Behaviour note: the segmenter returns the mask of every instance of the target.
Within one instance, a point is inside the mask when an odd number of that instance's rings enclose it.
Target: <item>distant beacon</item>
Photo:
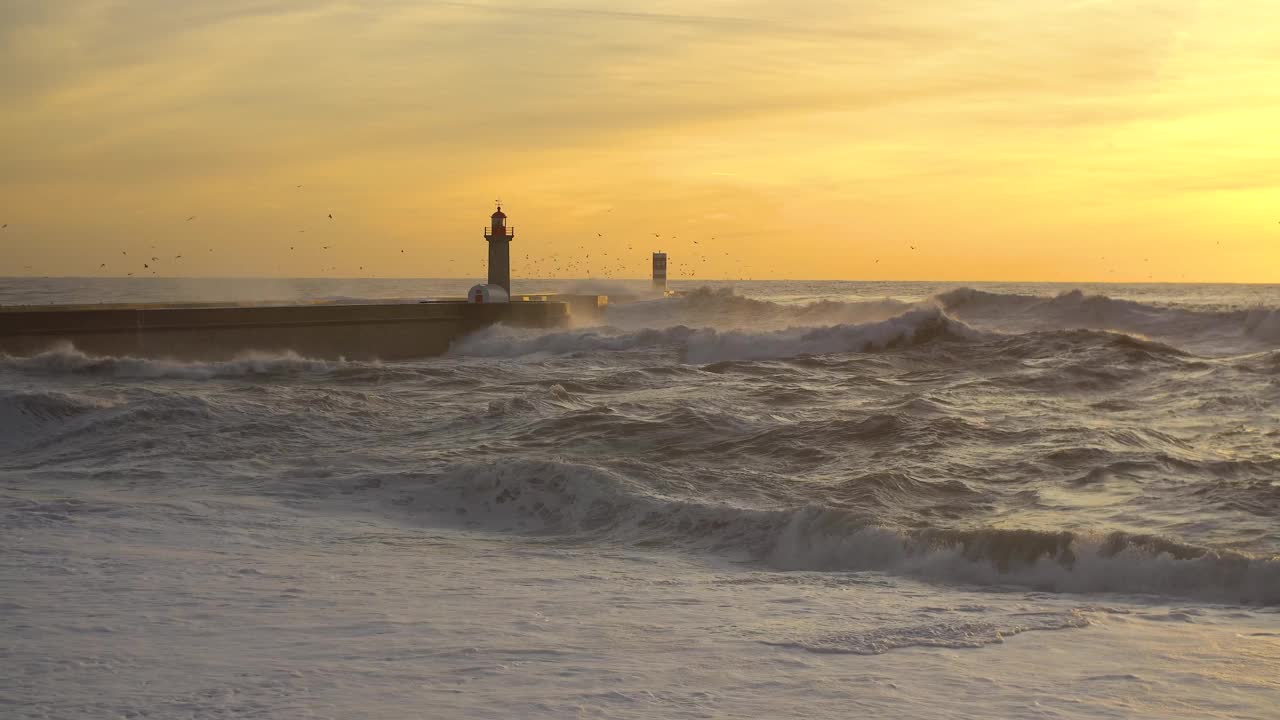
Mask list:
[[[654,252],[652,256],[652,284],[655,289],[665,292],[667,285],[667,254],[664,252]]]
[[[506,223],[507,216],[503,213],[499,203],[496,210],[491,216],[491,226],[485,230],[484,237],[489,244],[488,253],[488,284],[501,287],[506,295],[510,295],[511,288],[510,271],[510,258],[509,245],[514,236],[513,228],[509,228]]]

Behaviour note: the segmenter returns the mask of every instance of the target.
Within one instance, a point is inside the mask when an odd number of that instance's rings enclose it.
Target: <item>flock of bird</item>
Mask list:
[[[627,242],[625,255],[618,246],[611,251],[605,233],[596,232],[596,245],[579,244],[575,251],[548,254],[524,253],[524,263],[514,263],[514,275],[524,278],[602,278],[646,277],[650,272],[648,248],[637,250],[635,240]],[[157,277],[162,270],[178,269],[185,256],[181,253],[171,254],[158,252],[156,244],[149,244],[147,252],[130,256],[129,250],[119,249],[120,259],[101,263],[96,267],[99,272],[125,271],[126,277],[145,276]],[[697,279],[700,271],[704,274],[714,252],[707,252],[705,243],[715,242],[717,237],[680,242],[679,236],[652,232],[653,239],[669,242],[674,250],[671,278]],[[310,243],[305,245],[295,242],[287,247],[290,253],[312,251],[323,253],[336,249],[337,245],[329,239],[328,244]],[[459,266],[456,259],[441,258],[449,267],[434,267],[429,271],[452,275]],[[318,268],[322,272],[338,272],[342,267],[337,264],[325,263]],[[735,269],[740,279],[748,279],[745,266],[738,260]],[[322,223],[336,222],[333,212],[324,212]],[[364,265],[354,264],[345,271],[365,272]],[[200,216],[193,214],[185,217],[184,223],[197,222]],[[296,229],[297,234],[307,233],[311,226]],[[477,247],[476,257],[483,258],[483,250]],[[468,275],[476,267],[468,267],[463,272]],[[723,258],[731,258],[730,252],[722,251]],[[478,269],[481,275],[485,272],[483,262]],[[207,253],[215,253],[215,247],[207,247]],[[401,248],[397,254],[406,255],[407,251]],[[0,230],[9,228],[6,222]]]
[[[541,255],[525,254],[517,277],[542,278],[602,277],[608,279],[643,276],[648,274],[650,257],[645,250],[636,252],[634,241],[626,245],[626,255],[616,248],[613,253],[601,247],[591,248],[584,244],[578,245],[575,252]],[[696,278],[699,270],[711,259],[710,255],[691,250],[689,256],[692,260],[682,265],[675,265],[679,268],[672,277],[681,278]],[[597,240],[605,239],[605,233],[596,233]],[[661,233],[653,233],[654,238],[663,239]],[[670,235],[669,240],[679,240],[678,236]],[[702,246],[698,240],[693,240],[692,245]],[[730,257],[730,252],[723,252],[724,257]]]
[[[514,275],[527,279],[576,278],[604,278],[645,277],[649,271],[649,255],[646,249],[636,250],[634,241],[628,241],[625,254],[615,247],[612,254],[605,244],[593,246],[579,244],[575,251],[548,254],[524,253],[522,263],[514,264]],[[652,237],[663,245],[676,250],[672,255],[673,279],[697,279],[699,271],[705,271],[716,251],[708,252],[706,243],[717,243],[718,236],[680,241],[679,236],[652,232]],[[127,277],[133,277],[137,274],[157,276],[162,263],[175,263],[184,259],[183,253],[162,260],[161,255],[148,253],[137,259],[122,261]],[[722,275],[727,262],[731,271],[725,279],[751,280],[752,269],[720,247],[722,258],[719,264]],[[457,266],[454,259],[445,259],[451,268],[431,268],[431,271],[448,270],[451,274]],[[341,266],[326,264],[319,269],[323,272],[338,272]],[[332,250],[337,246],[331,242],[318,246],[320,253]],[[108,271],[114,269],[111,263],[101,262],[98,271]],[[605,233],[596,232],[596,241],[606,241]],[[330,212],[324,214],[329,222],[336,222],[334,214]],[[189,215],[184,221],[188,223],[198,220],[198,215]],[[289,246],[289,252],[298,252],[300,246],[296,243]],[[8,230],[9,223],[0,224],[0,230]],[[119,255],[128,258],[128,250],[121,250]],[[308,232],[309,227],[296,230],[299,234]],[[364,265],[356,265],[355,269],[364,273]],[[914,252],[919,248],[911,243],[908,248]],[[400,256],[407,254],[405,249],[399,249]],[[872,264],[880,264],[880,258],[875,258]],[[212,254],[216,249],[209,247],[207,251]],[[23,268],[30,271],[33,266],[27,265]],[[157,246],[153,244],[148,247],[154,251]]]

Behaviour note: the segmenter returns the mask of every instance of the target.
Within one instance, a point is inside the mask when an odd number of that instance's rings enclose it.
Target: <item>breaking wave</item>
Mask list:
[[[1085,293],[1074,290],[1052,297],[995,293],[969,288],[960,288],[935,296],[933,301],[955,317],[984,326],[1017,331],[1082,328],[1113,331],[1164,340],[1180,347],[1190,347],[1213,354],[1242,352],[1280,345],[1280,308],[1258,306],[1252,308],[1232,310],[1206,310],[1181,307],[1167,307]]]
[[[699,364],[725,361],[782,359],[804,355],[874,351],[904,347],[942,339],[973,339],[981,337],[981,333],[935,308],[912,310],[887,320],[857,325],[835,325],[823,327],[799,327],[759,332],[680,326],[626,332],[613,327],[542,333],[495,327],[469,336],[456,343],[450,351],[456,355],[491,357],[515,357],[542,353],[556,355],[589,352],[664,349],[676,349],[685,362]]]
[[[396,493],[391,502],[439,518],[490,531],[560,536],[585,536],[643,546],[673,546],[724,553],[736,559],[763,563],[777,570],[841,571],[879,571],[989,587],[1013,586],[1051,592],[1147,594],[1234,603],[1280,605],[1280,558],[1206,548],[1150,535],[991,528],[906,528],[882,525],[873,514],[850,508],[813,505],[762,509],[681,498],[673,489],[652,489],[622,474],[588,465],[524,460],[501,463],[472,463],[453,466],[436,475],[410,479],[388,487]]]
[[[1263,307],[1235,310],[1204,310],[1153,305],[1072,291],[1053,297],[1001,294],[968,288],[953,289],[916,304],[890,299],[845,302],[830,300],[792,304],[741,297],[730,289],[700,289],[686,295],[610,306],[602,324],[565,331],[539,332],[498,327],[480,331],[453,344],[453,355],[492,357],[659,350],[676,350],[685,362],[697,364],[739,360],[772,360],[808,355],[875,351],[921,344],[937,338],[984,339],[999,334],[1012,338],[1009,351],[1045,355],[1061,350],[1064,342],[1090,341],[1090,333],[1105,333],[1114,348],[1147,357],[1188,354],[1233,355],[1265,351],[1280,345],[1280,309]]]
[[[859,324],[884,321],[916,308],[916,304],[890,299],[849,302],[830,300],[790,304],[755,299],[736,294],[732,288],[711,289],[704,287],[681,296],[633,303],[611,304],[606,311],[606,322],[612,326],[627,329],[657,328],[684,325],[725,329],[776,330],[799,326],[807,327]]]

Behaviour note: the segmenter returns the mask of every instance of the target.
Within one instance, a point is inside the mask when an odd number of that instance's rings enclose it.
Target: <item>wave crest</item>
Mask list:
[[[718,552],[783,570],[838,571],[880,571],[985,586],[1017,586],[1052,592],[1154,594],[1237,603],[1280,604],[1280,558],[1217,550],[1144,535],[990,528],[959,529],[887,527],[856,507],[804,506],[768,510],[683,499],[673,492],[654,490],[618,473],[590,466],[554,462],[516,461],[457,465],[419,485],[400,486],[397,504],[414,506],[435,517],[494,531],[575,536],[584,535],[643,545],[667,545]]]
[[[1249,351],[1280,344],[1280,309],[1262,306],[1235,310],[1211,310],[1162,306],[1086,293],[1077,289],[1051,297],[996,293],[965,287],[942,293],[933,298],[933,302],[958,318],[994,328],[1020,331],[1088,329],[1113,331],[1146,338],[1154,338],[1214,354]]]
[[[723,330],[682,326],[626,332],[615,328],[596,328],[546,333],[500,327],[489,328],[462,339],[453,346],[451,354],[492,357],[516,357],[541,353],[556,355],[607,351],[676,350],[684,362],[698,364],[730,361],[783,359],[804,355],[878,351],[916,345],[940,339],[976,339],[982,334],[936,308],[910,310],[885,321],[853,325],[836,325],[821,327],[800,327],[768,331]]]

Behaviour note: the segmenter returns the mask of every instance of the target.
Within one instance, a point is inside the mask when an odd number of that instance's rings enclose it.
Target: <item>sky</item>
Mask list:
[[[514,227],[513,270],[518,277],[644,277],[652,250],[670,253],[672,277],[766,279],[1280,282],[1280,4],[1272,0],[623,0],[434,2],[419,0],[7,0],[0,4],[0,254],[0,275],[57,275],[481,277],[486,250],[481,231],[499,198]]]

